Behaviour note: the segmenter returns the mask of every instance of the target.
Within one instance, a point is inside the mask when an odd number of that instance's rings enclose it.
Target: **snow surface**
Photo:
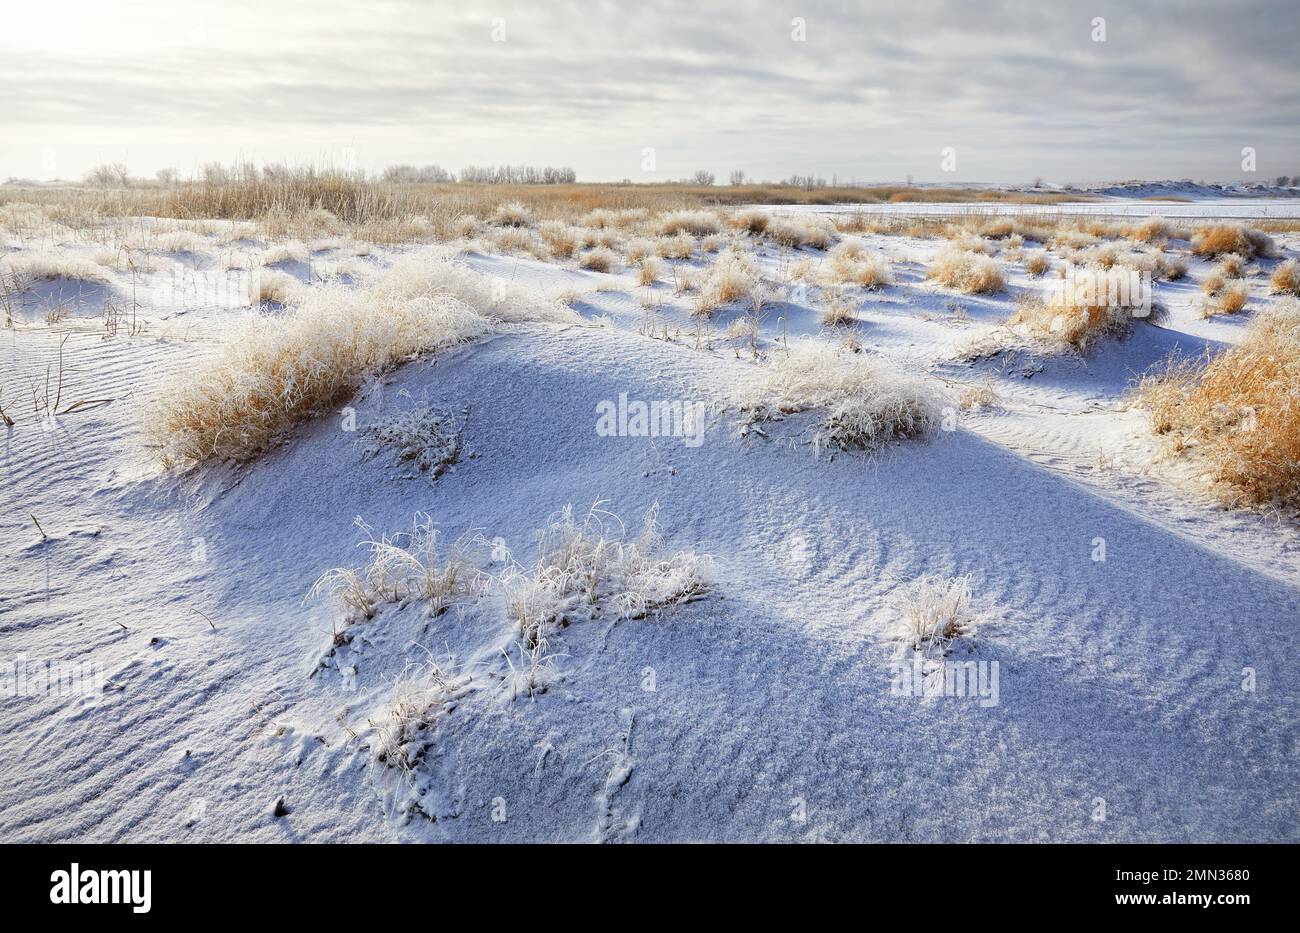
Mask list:
[[[970,339],[996,331],[1026,279],[1014,275],[1011,296],[967,297],[925,283],[923,265],[936,241],[867,236],[866,245],[895,258],[896,285],[863,297],[859,342],[946,394],[992,379],[1003,402],[997,409],[953,410],[954,429],[867,455],[814,456],[799,417],[742,434],[737,413],[722,406],[755,367],[747,342],[723,336],[742,308],[720,311],[703,337],[668,287],[650,323],[634,278],[475,252],[463,258],[474,270],[551,294],[577,286],[582,324],[508,326],[469,346],[412,362],[370,384],[350,403],[362,428],[421,403],[465,413],[465,456],[436,481],[367,449],[339,414],[312,421],[255,464],[166,473],[147,448],[141,419],[160,383],[201,360],[250,309],[173,295],[163,304],[144,294],[144,334],[104,337],[98,291],[54,324],[30,307],[0,347],[0,403],[16,418],[0,452],[0,661],[79,660],[103,667],[105,688],[88,696],[0,695],[0,841],[740,841],[1296,841],[1297,829],[1296,621],[1300,621],[1300,534],[1288,518],[1220,509],[1183,467],[1160,460],[1140,414],[1119,404],[1133,378],[1176,347],[1190,352],[1239,340],[1243,322],[1193,313],[1200,261],[1187,282],[1157,285],[1171,319],[1080,357],[966,365],[952,358]],[[561,631],[556,682],[531,699],[508,688],[510,627],[495,596],[468,597],[431,619],[417,605],[384,607],[346,646],[331,650],[342,609],[304,596],[322,571],[360,564],[358,515],[379,532],[398,532],[423,510],[451,537],[476,528],[527,565],[538,527],[567,502],[582,510],[597,500],[633,527],[655,502],[667,547],[712,555],[708,597],[644,619],[583,620]],[[898,593],[922,574],[970,575],[973,595],[992,615],[962,657],[1000,664],[999,701],[891,696]],[[375,763],[371,743],[396,681],[428,658],[470,682],[437,720],[419,777],[422,812],[403,811],[404,777]],[[620,397],[710,402],[705,442],[597,435],[596,405]],[[764,353],[801,337],[831,341],[813,308],[792,299],[769,310],[760,328]],[[114,399],[42,425],[28,403],[65,341],[63,399]],[[170,257],[202,277],[218,275],[209,256]],[[759,262],[777,277],[792,253],[763,249]],[[121,297],[131,288],[119,271],[107,287]],[[1252,308],[1271,300],[1256,279]]]
[[[1157,216],[1173,219],[1185,218],[1206,219],[1292,219],[1300,217],[1300,197],[1281,197],[1252,200],[1224,197],[1201,197],[1188,200],[1151,201],[1135,200],[1135,196],[1115,196],[1090,201],[1047,204],[1025,204],[1001,202],[890,202],[859,205],[772,205],[761,208],[776,213],[835,215],[856,213],[907,216],[974,216],[997,215],[1032,216],[1099,216],[1127,218]]]

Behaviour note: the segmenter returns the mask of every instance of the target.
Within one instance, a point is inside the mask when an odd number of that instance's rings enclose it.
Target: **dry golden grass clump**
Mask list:
[[[505,227],[524,227],[530,225],[532,217],[531,212],[527,206],[519,201],[510,201],[498,205],[492,214],[491,220],[494,225]]]
[[[828,327],[844,327],[857,321],[856,309],[853,302],[843,296],[836,294],[829,298],[828,303],[821,316],[822,323]]]
[[[537,236],[532,230],[521,227],[506,227],[497,231],[492,237],[492,242],[496,249],[506,253],[518,253],[541,257],[545,255]]]
[[[970,229],[976,234],[982,237],[995,240],[1007,240],[1011,245],[1020,246],[1027,240],[1045,242],[1052,236],[1056,222],[1049,218],[1033,217],[1008,217],[1000,216],[986,218],[973,224]]]
[[[482,224],[478,217],[472,214],[468,214],[457,217],[450,225],[450,237],[454,239],[471,239],[479,235],[482,230]]]
[[[830,247],[834,237],[833,229],[819,223],[805,224],[804,239],[804,245],[817,250],[826,250]]]
[[[628,208],[615,210],[603,208],[598,208],[585,214],[577,221],[578,225],[600,229],[618,229],[623,230],[642,225],[649,215],[649,211],[644,208]]]
[[[1237,225],[1225,224],[1205,224],[1196,229],[1191,239],[1192,253],[1203,258],[1215,258],[1228,254],[1236,254],[1244,260],[1275,256],[1276,248],[1274,242],[1268,235],[1253,229]]]
[[[471,340],[487,333],[494,323],[536,320],[574,321],[572,312],[494,287],[492,281],[452,261],[409,260],[385,270],[359,288],[331,283],[300,294],[300,303],[281,316],[254,319],[210,361],[165,386],[148,425],[164,463],[199,463],[213,459],[250,460],[265,452],[291,425],[326,411],[354,392],[368,378],[416,355]]]
[[[983,255],[993,255],[995,251],[994,245],[988,240],[977,234],[964,230],[954,229],[949,236],[950,247],[965,252],[975,253]]]
[[[1167,260],[1163,253],[1147,251],[1135,251],[1127,248],[1120,243],[1111,241],[1092,248],[1075,252],[1070,257],[1072,262],[1079,265],[1090,265],[1106,270],[1121,267],[1149,273],[1154,277],[1158,277],[1166,270],[1176,270],[1180,265],[1185,273],[1185,265],[1179,260]]]
[[[662,261],[658,257],[651,255],[647,255],[640,258],[637,276],[638,284],[648,286],[661,278],[664,270]]]
[[[928,574],[909,582],[896,597],[899,618],[895,631],[898,656],[912,652],[925,657],[942,658],[951,651],[954,643],[974,636],[985,615],[973,606],[970,575],[948,579]]]
[[[861,259],[869,255],[867,248],[860,239],[844,239],[830,251],[829,259],[833,262],[849,262]]]
[[[734,302],[751,300],[760,286],[760,276],[752,259],[741,253],[728,253],[710,268],[700,287],[700,292],[695,311],[700,314],[708,314],[721,307]]]
[[[1050,242],[1051,247],[1058,250],[1069,249],[1083,249],[1095,245],[1098,241],[1098,237],[1082,231],[1070,229],[1062,229],[1055,233]]]
[[[670,212],[660,219],[659,232],[661,236],[671,236],[684,233],[694,236],[704,236],[720,233],[722,229],[722,222],[715,213],[708,211],[683,211]]]
[[[1009,218],[991,218],[977,225],[974,233],[981,237],[992,239],[1005,239],[1017,234],[1015,222]]]
[[[1077,228],[1086,233],[1099,239],[1117,239],[1125,236],[1125,228],[1119,223],[1094,219],[1090,220],[1079,219],[1075,221]]]
[[[1025,269],[1028,274],[1036,277],[1044,275],[1051,270],[1051,261],[1045,251],[1034,251],[1025,258]]]
[[[1157,305],[1142,307],[1137,302],[1138,296],[1130,293],[1126,302],[1121,294],[1112,302],[1109,294],[1096,301],[1080,301],[1067,290],[1046,300],[1036,296],[1024,296],[1018,301],[1015,313],[1007,320],[1007,324],[1020,329],[1037,339],[1049,344],[1083,353],[1098,340],[1105,337],[1123,338],[1130,334],[1134,319],[1142,319],[1154,323],[1164,315],[1164,309]]]
[[[1170,281],[1176,281],[1181,279],[1187,274],[1187,265],[1185,261],[1179,258],[1166,256],[1162,254],[1156,256],[1156,265],[1153,273],[1154,277]]]
[[[895,225],[891,223],[889,219],[878,215],[869,215],[862,211],[854,211],[846,215],[837,215],[832,217],[832,222],[836,230],[841,233],[869,234],[883,233],[895,235],[898,231]]]
[[[1172,232],[1169,222],[1160,217],[1151,217],[1139,223],[1127,228],[1123,232],[1130,239],[1143,243],[1153,243],[1168,240]]]
[[[1202,305],[1201,314],[1203,318],[1225,315],[1233,315],[1241,312],[1245,307],[1249,297],[1247,284],[1241,282],[1237,282],[1222,287],[1216,292],[1211,294],[1215,300]]]
[[[693,254],[696,246],[694,237],[688,233],[682,232],[675,235],[660,237],[656,246],[656,252],[660,257],[668,259],[689,259]]]
[[[427,616],[438,617],[455,599],[483,592],[487,581],[478,567],[484,542],[481,535],[468,535],[447,545],[429,515],[416,511],[410,530],[398,534],[375,537],[373,529],[358,517],[354,522],[367,536],[359,545],[369,550],[369,560],[360,570],[349,567],[332,568],[318,577],[308,592],[308,598],[332,595],[346,611],[343,636],[347,638],[346,626],[375,617],[378,607],[386,603],[424,602]]]
[[[849,243],[842,243],[832,255],[828,268],[829,280],[835,284],[854,284],[870,289],[883,287],[893,283],[892,272],[886,259],[880,255],[869,255],[855,243],[850,249],[844,249]]]
[[[1274,270],[1270,280],[1270,286],[1274,292],[1300,296],[1300,262],[1294,259],[1290,259],[1278,265]]]
[[[750,235],[758,236],[765,232],[771,219],[767,213],[752,209],[735,212],[730,218],[732,226]]]
[[[656,527],[657,505],[647,511],[642,532],[638,538],[627,536],[622,522],[596,502],[580,522],[569,504],[540,531],[537,559],[530,567],[513,566],[495,581],[503,595],[507,615],[516,630],[515,650],[521,662],[517,668],[512,664],[516,688],[531,695],[546,690],[551,677],[556,640],[565,626],[604,615],[616,618],[643,618],[701,598],[707,591],[710,574],[710,557],[690,551],[668,552]]]
[[[1209,359],[1204,366],[1193,360],[1171,360],[1161,372],[1141,380],[1136,393],[1138,401],[1149,409],[1154,433],[1170,436],[1175,451],[1193,450],[1234,503],[1264,504],[1274,502],[1290,507],[1300,507],[1300,303],[1286,298],[1253,320],[1241,343]]]
[[[597,272],[607,272],[617,264],[617,255],[611,250],[604,247],[597,247],[581,255],[579,265],[584,269]]]
[[[581,246],[584,248],[601,247],[612,250],[621,248],[622,236],[619,230],[615,228],[596,229],[592,228],[580,228]]]
[[[1221,256],[1216,271],[1225,278],[1239,278],[1243,276],[1244,272],[1244,262],[1241,256],[1235,253],[1228,253]]]
[[[1161,252],[1138,252],[1126,250],[1114,243],[1108,243],[1101,247],[1072,254],[1069,258],[1076,265],[1090,265],[1106,270],[1118,268],[1148,273],[1154,279],[1175,280],[1184,276],[1187,270],[1186,263],[1180,258],[1168,257]]]
[[[794,249],[801,247],[804,242],[804,232],[802,226],[789,218],[777,216],[770,219],[766,226],[764,234],[766,238],[779,246]]]
[[[927,270],[927,277],[946,287],[955,288],[965,293],[986,294],[1000,292],[1006,285],[1002,266],[990,257],[946,247],[937,254]]]
[[[642,237],[636,237],[626,241],[623,248],[626,261],[630,264],[638,264],[648,256],[656,255],[657,244],[653,239]]]
[[[300,292],[302,285],[296,278],[282,271],[262,269],[255,272],[250,280],[250,297],[254,303],[263,303],[272,302],[280,304],[289,304]]]
[[[1222,274],[1212,271],[1203,281],[1201,287],[1202,291],[1208,296],[1213,296],[1218,294],[1224,287],[1226,283],[1226,279]]]
[[[579,225],[596,229],[602,229],[619,226],[619,218],[617,212],[604,208],[597,208],[582,216],[578,221]]]
[[[789,248],[800,248],[805,246],[823,250],[828,248],[832,239],[832,231],[820,225],[788,217],[774,217],[768,222],[765,233],[766,237],[781,246]]]
[[[924,383],[902,374],[883,361],[864,354],[841,351],[821,341],[805,341],[778,355],[738,391],[738,408],[753,421],[777,419],[792,413],[815,410],[822,412],[822,422],[813,439],[814,449],[829,446],[845,449],[874,450],[894,440],[923,436],[941,420],[940,401]]]
[[[579,232],[572,226],[561,221],[550,220],[542,223],[538,231],[541,240],[554,258],[571,258],[579,247]]]

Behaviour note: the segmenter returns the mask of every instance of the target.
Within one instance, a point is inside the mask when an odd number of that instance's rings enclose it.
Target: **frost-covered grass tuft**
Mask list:
[[[1231,224],[1206,224],[1197,228],[1192,237],[1191,244],[1193,253],[1204,258],[1216,258],[1225,254],[1234,253],[1248,260],[1260,257],[1273,257],[1276,253],[1276,247],[1273,240],[1265,234],[1247,227]]]
[[[683,232],[694,236],[704,236],[720,233],[723,228],[722,222],[715,213],[708,211],[679,210],[664,214],[660,220],[658,233],[662,236],[674,236]]]
[[[568,504],[539,533],[538,556],[532,567],[514,567],[500,578],[508,615],[515,627],[523,669],[517,672],[529,694],[544,688],[554,638],[559,629],[575,621],[609,613],[618,618],[642,618],[700,597],[705,592],[709,558],[689,551],[666,553],[657,528],[658,505],[647,510],[641,535],[628,541],[621,521],[597,503],[579,520]]]
[[[369,720],[375,731],[370,746],[376,768],[375,775],[381,785],[389,783],[383,778],[395,771],[402,785],[386,788],[396,792],[390,802],[403,813],[418,808],[417,773],[430,747],[437,737],[439,724],[456,709],[458,701],[472,688],[469,675],[454,675],[429,659],[426,663],[409,665],[393,685],[388,700],[380,712]]]
[[[656,245],[656,252],[660,257],[668,259],[690,259],[696,247],[695,239],[688,233],[683,232],[659,238]]]
[[[772,218],[767,213],[757,210],[749,209],[736,212],[730,218],[732,226],[750,235],[759,235],[765,232]]]
[[[1241,342],[1202,364],[1195,360],[1173,360],[1160,372],[1142,379],[1135,396],[1149,410],[1153,432],[1170,437],[1175,452],[1190,452],[1204,462],[1230,502],[1260,504],[1275,502],[1294,508],[1300,507],[1300,302],[1288,297],[1257,316]]]
[[[541,258],[545,258],[545,252],[538,237],[532,230],[521,227],[508,227],[497,230],[491,237],[491,241],[496,250],[508,254],[524,254]]]
[[[1270,279],[1270,286],[1274,292],[1300,296],[1300,262],[1294,259],[1290,259],[1278,265],[1274,270]]]
[[[857,321],[856,308],[853,302],[840,295],[832,295],[821,315],[822,323],[828,327],[844,327]]]
[[[1136,224],[1125,231],[1130,238],[1136,241],[1144,243],[1151,243],[1168,239],[1173,231],[1168,221],[1160,217],[1150,217]]]
[[[273,302],[284,305],[288,304],[300,294],[303,288],[302,284],[290,274],[277,270],[262,269],[255,271],[250,280],[253,294],[249,295],[253,303],[262,303]]]
[[[834,230],[819,221],[805,218],[772,217],[766,225],[765,236],[778,245],[794,249],[805,247],[821,250],[828,249],[834,237]]]
[[[412,464],[431,479],[437,479],[451,466],[458,462],[463,450],[460,422],[451,414],[437,410],[426,402],[418,402],[406,410],[376,421],[367,426],[363,433],[377,443],[376,451],[382,448],[393,449],[399,462]]]
[[[706,315],[721,307],[736,302],[749,300],[760,286],[758,269],[752,259],[742,253],[728,253],[710,268],[700,287],[700,295],[695,308],[696,313]]]
[[[293,240],[279,243],[270,246],[262,252],[258,258],[258,265],[268,266],[291,262],[302,263],[308,262],[310,258],[310,253],[307,247],[299,241]]]
[[[606,273],[617,264],[618,256],[611,250],[604,247],[597,247],[581,255],[579,265],[585,270]]]
[[[209,241],[190,230],[174,230],[160,235],[155,242],[153,248],[159,251],[177,253],[198,253],[209,247]]]
[[[923,436],[941,419],[941,403],[935,394],[920,381],[904,375],[882,360],[841,350],[817,341],[803,341],[770,362],[739,392],[738,405],[751,421],[774,420],[796,412],[818,410],[825,416],[814,441],[814,447],[830,446],[874,450],[893,440]]]
[[[1051,268],[1051,262],[1046,252],[1040,250],[1028,254],[1025,259],[1025,268],[1027,273],[1031,276],[1041,276],[1047,273]]]
[[[1083,353],[1103,337],[1123,338],[1130,333],[1135,319],[1135,307],[1129,304],[1100,302],[1092,304],[1074,301],[1045,300],[1034,296],[1025,296],[1018,302],[1016,311],[1007,320],[1008,325],[1025,334],[1049,350]],[[1162,312],[1153,307],[1148,317],[1157,320]]]
[[[972,608],[969,576],[946,578],[927,575],[913,581],[901,592],[898,602],[900,617],[898,632],[899,641],[902,646],[928,655],[944,655],[955,640],[974,635],[978,616]]]
[[[1230,284],[1221,285],[1214,293],[1211,301],[1207,301],[1201,308],[1202,317],[1206,318],[1225,315],[1235,315],[1244,310],[1249,297],[1249,291],[1247,285],[1243,282],[1235,282]]]
[[[226,459],[249,460],[259,456],[292,425],[323,412],[355,391],[366,379],[414,355],[437,350],[484,336],[497,321],[572,320],[572,312],[526,298],[516,291],[495,292],[491,281],[459,264],[445,261],[407,261],[380,272],[360,288],[332,282],[303,292],[297,304],[281,317],[265,316],[252,321],[208,363],[182,375],[165,387],[150,419],[150,429],[166,464]]]
[[[946,287],[955,288],[966,293],[983,294],[999,292],[1006,286],[1002,267],[997,261],[988,256],[952,248],[945,248],[938,253],[927,270],[927,277]]]
[[[853,284],[870,289],[883,287],[894,283],[889,264],[883,256],[848,251],[832,255],[829,270],[831,282],[839,284]]]
[[[427,513],[416,512],[410,530],[396,535],[375,537],[373,530],[359,518],[355,521],[367,537],[359,544],[370,553],[363,568],[334,568],[320,575],[309,592],[308,597],[331,594],[350,612],[348,623],[373,618],[378,607],[385,603],[403,603],[415,600],[424,601],[430,616],[441,615],[455,599],[482,591],[483,578],[473,558],[481,543],[479,536],[465,537],[444,547],[440,533]]]
[[[579,230],[561,221],[545,221],[539,228],[540,239],[547,247],[552,257],[557,258],[567,258],[572,257],[579,247]]]
[[[0,258],[0,280],[7,286],[19,291],[38,281],[66,281],[106,284],[111,280],[103,268],[95,262],[80,256],[45,252],[10,255]]]
[[[494,225],[505,227],[523,227],[531,224],[531,212],[526,205],[518,201],[512,201],[498,205],[492,214],[491,221]]]
[[[652,255],[647,255],[640,259],[637,275],[638,285],[649,286],[662,277],[664,272],[663,262],[657,257]]]

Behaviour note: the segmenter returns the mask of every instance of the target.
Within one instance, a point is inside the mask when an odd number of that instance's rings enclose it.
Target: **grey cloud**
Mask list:
[[[1161,160],[1200,149],[1207,171],[1250,138],[1300,170],[1297,58],[1293,46],[1300,10],[1292,1],[1227,6],[1205,3],[967,3],[701,2],[547,3],[494,0],[490,3],[388,2],[358,9],[354,4],[217,6],[205,14],[216,26],[159,35],[157,47],[115,54],[111,40],[92,50],[63,48],[57,36],[0,37],[0,128],[8,131],[53,126],[183,128],[198,140],[207,126],[241,126],[252,138],[265,127],[321,127],[366,133],[368,127],[439,126],[446,131],[440,142],[467,161],[519,160],[540,133],[555,141],[572,136],[573,162],[585,177],[622,177],[628,169],[607,153],[650,136],[662,140],[673,174],[697,164],[723,169],[762,152],[761,164],[804,170],[811,151],[820,170],[862,177],[898,177],[911,153],[933,153],[936,141],[978,142],[980,171],[995,174],[998,154],[1082,180],[1099,171],[1089,147],[1105,148],[1107,172],[1159,174]],[[791,42],[791,17],[806,18],[808,42]],[[1107,42],[1091,41],[1092,16],[1107,18]],[[504,16],[507,42],[492,42],[492,17]],[[916,176],[933,176],[932,165],[921,163]],[[872,162],[886,150],[894,161]],[[517,137],[517,150],[500,146]]]

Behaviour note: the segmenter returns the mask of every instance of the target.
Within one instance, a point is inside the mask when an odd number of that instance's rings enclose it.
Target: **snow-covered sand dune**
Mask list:
[[[862,840],[1295,841],[1297,621],[1300,616],[1300,536],[1290,520],[1219,508],[1178,466],[1159,460],[1141,414],[1119,405],[1133,377],[1177,347],[1192,351],[1241,339],[1237,320],[1196,316],[1194,285],[1158,284],[1170,319],[1080,357],[957,362],[958,348],[997,329],[1028,280],[1013,273],[1010,296],[961,296],[923,281],[933,241],[865,236],[863,243],[892,260],[896,284],[861,296],[853,333],[866,350],[927,381],[947,409],[944,428],[873,454],[812,450],[812,415],[796,415],[746,431],[731,399],[756,368],[749,340],[726,335],[745,308],[724,307],[703,332],[664,283],[651,313],[629,269],[603,274],[472,250],[461,260],[481,275],[547,296],[577,286],[579,322],[500,325],[487,338],[400,366],[250,464],[165,472],[148,446],[142,418],[163,384],[210,356],[247,309],[194,300],[144,305],[145,333],[107,338],[93,306],[44,325],[37,316],[2,335],[3,403],[16,419],[0,447],[0,657],[85,662],[104,673],[103,690],[72,697],[37,691],[0,698],[0,838],[12,841]],[[581,512],[597,502],[635,532],[655,503],[665,549],[711,556],[705,597],[641,619],[599,611],[556,630],[549,687],[530,697],[513,676],[512,627],[494,583],[431,618],[419,601],[383,605],[336,644],[344,609],[306,594],[321,572],[363,563],[358,516],[379,534],[397,534],[423,511],[449,539],[478,532],[487,576],[534,561],[537,530],[568,502]],[[969,578],[982,625],[952,656],[990,676],[979,696],[899,696],[897,618],[907,584],[926,574]],[[376,760],[376,739],[398,683],[434,663],[462,680],[438,714],[412,776]],[[417,404],[458,414],[465,453],[436,481],[367,441],[366,427]],[[703,440],[605,435],[596,429],[600,406],[623,398],[707,403]],[[841,342],[795,292],[762,319],[757,344],[768,355],[799,339]],[[113,399],[45,422],[23,408],[61,353],[64,401]],[[961,409],[959,392],[996,383],[997,407]],[[776,278],[792,252],[761,247],[754,261]],[[410,247],[406,262],[441,253]]]

